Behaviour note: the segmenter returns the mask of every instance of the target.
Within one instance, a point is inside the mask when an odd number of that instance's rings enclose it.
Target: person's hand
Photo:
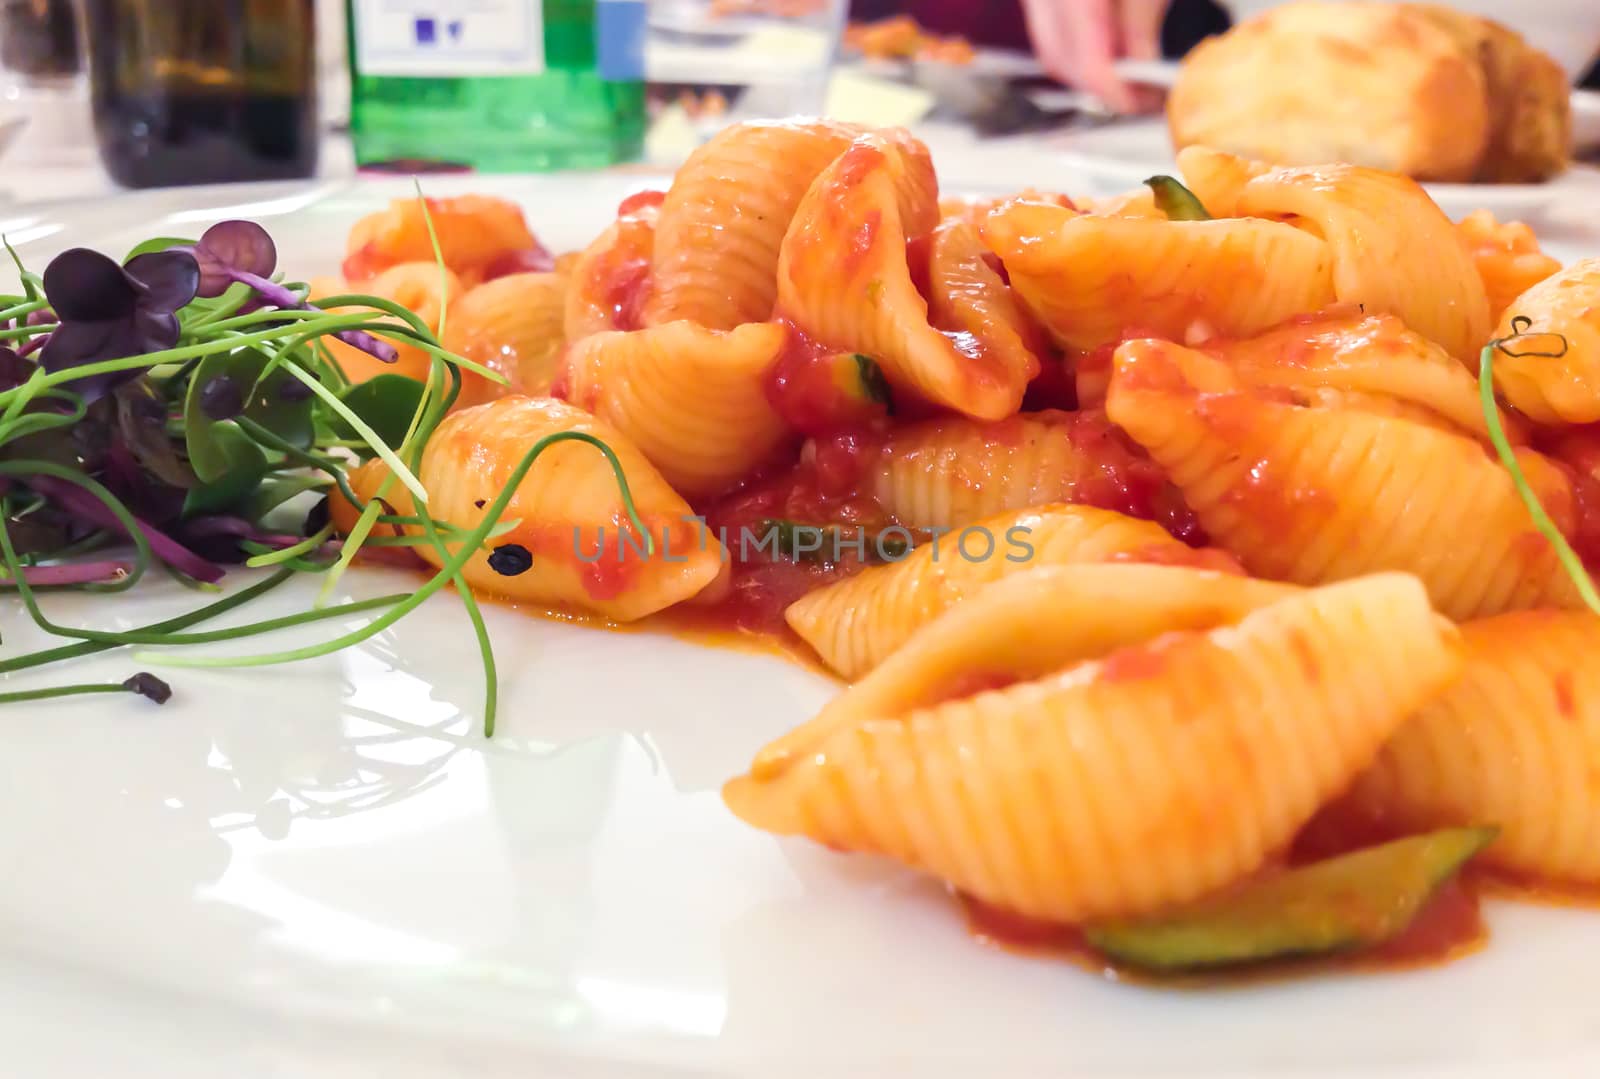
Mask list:
[[[1115,110],[1125,112],[1140,111],[1151,104],[1151,97],[1124,83],[1116,74],[1112,64],[1117,58],[1156,59],[1160,56],[1160,31],[1169,0],[1022,0],[1029,31],[1038,59],[1053,77],[1094,94]]]

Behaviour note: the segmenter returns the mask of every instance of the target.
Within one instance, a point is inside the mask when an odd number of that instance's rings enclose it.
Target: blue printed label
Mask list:
[[[647,7],[646,0],[597,0],[595,33],[598,72],[603,79],[610,81],[638,81],[644,77],[644,59]]]
[[[356,68],[361,75],[400,76],[459,76],[537,74],[545,68],[541,3],[522,0],[354,0]]]

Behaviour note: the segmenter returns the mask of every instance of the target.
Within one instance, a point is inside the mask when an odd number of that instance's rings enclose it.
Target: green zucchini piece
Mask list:
[[[1211,216],[1197,196],[1173,176],[1159,175],[1147,179],[1143,182],[1152,189],[1156,207],[1162,211],[1170,221],[1197,221],[1212,220]]]
[[[883,407],[888,415],[894,415],[894,406],[888,382],[880,367],[874,359],[862,353],[841,354],[840,358],[843,362],[841,380],[846,393],[859,400]]]
[[[1102,923],[1084,928],[1088,943],[1114,961],[1139,969],[1168,973],[1215,968],[1279,958],[1318,956],[1372,947],[1396,937],[1409,926],[1435,893],[1498,834],[1495,827],[1447,829],[1404,838],[1286,871],[1236,891],[1149,919]]]

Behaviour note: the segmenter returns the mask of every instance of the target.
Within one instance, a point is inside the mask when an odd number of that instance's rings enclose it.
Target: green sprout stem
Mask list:
[[[1521,467],[1505,433],[1496,404],[1493,379],[1493,353],[1504,345],[1504,341],[1493,341],[1481,351],[1479,378],[1480,401],[1492,445],[1510,476],[1517,493],[1524,503],[1536,528],[1551,544],[1561,565],[1571,578],[1580,596],[1591,611],[1600,614],[1600,597],[1583,562],[1543,507]]]
[[[316,658],[360,644],[394,625],[457,577],[473,557],[479,554],[479,547],[509,505],[520,484],[540,455],[550,447],[564,441],[580,441],[596,447],[611,465],[630,521],[646,540],[647,555],[654,552],[650,533],[638,514],[626,476],[612,447],[586,432],[562,431],[542,437],[529,449],[509,475],[505,485],[488,508],[482,521],[472,530],[442,568],[415,591],[364,626],[326,642],[278,652],[242,657],[191,656],[186,654],[140,653],[134,658],[168,666],[200,668],[254,667],[291,663]],[[485,731],[493,731],[493,713],[486,709]],[[489,708],[494,706],[494,690],[490,690]]]
[[[407,488],[418,506],[426,506],[427,492],[421,483],[395,453],[368,424],[314,376],[292,361],[286,359],[283,365],[286,370],[315,394],[337,415],[341,417],[357,434],[365,440],[390,469],[392,474]]]
[[[312,552],[330,539],[334,532],[331,522],[315,533],[290,546],[278,549],[269,554],[259,555],[246,560],[246,566],[252,568],[261,568],[292,560],[302,555]]]
[[[6,704],[28,702],[85,695],[134,692],[123,683],[101,683],[79,684],[0,693],[0,704]]]

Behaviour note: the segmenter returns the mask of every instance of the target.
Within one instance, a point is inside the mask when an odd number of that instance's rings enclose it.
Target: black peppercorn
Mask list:
[[[489,567],[502,576],[516,576],[526,572],[531,568],[533,559],[531,553],[525,546],[518,544],[505,544],[495,548],[488,561]]]

